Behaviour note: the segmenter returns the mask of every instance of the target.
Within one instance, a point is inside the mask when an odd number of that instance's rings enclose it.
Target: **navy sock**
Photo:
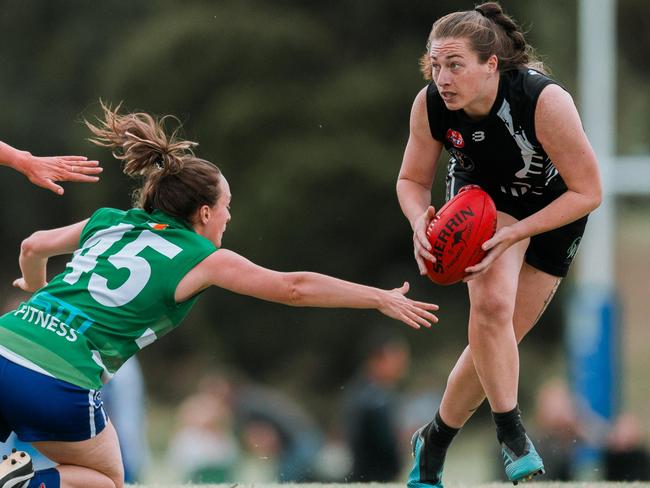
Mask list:
[[[27,488],[60,488],[60,476],[58,470],[55,468],[50,468],[48,469],[36,471],[34,476],[31,480]]]
[[[521,456],[524,452],[526,445],[526,432],[521,419],[521,413],[517,405],[513,410],[507,412],[499,413],[492,412],[493,417],[497,428],[497,437],[500,443],[505,443],[517,456]]]
[[[451,427],[444,423],[438,410],[434,419],[425,430],[423,434],[425,441],[425,452],[422,461],[425,466],[424,472],[426,476],[428,482],[436,483],[440,481],[439,476],[444,464],[447,450],[453,439],[459,430]]]

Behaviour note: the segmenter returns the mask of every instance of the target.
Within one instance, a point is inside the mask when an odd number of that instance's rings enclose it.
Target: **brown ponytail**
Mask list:
[[[179,139],[180,122],[174,116],[167,116],[157,119],[146,113],[141,112],[122,115],[118,113],[120,104],[114,109],[100,101],[103,114],[103,118],[98,118],[96,125],[84,120],[86,125],[94,136],[88,140],[99,146],[113,148],[112,153],[115,158],[124,162],[123,171],[130,177],[143,179],[143,185],[133,193],[134,205],[148,212],[159,210],[190,223],[194,213],[202,205],[214,206],[219,196],[219,182],[221,173],[215,165],[194,155],[192,148],[199,145],[195,142]],[[177,121],[178,126],[168,137],[165,125],[171,120]]]
[[[431,62],[429,50],[434,40],[446,38],[467,38],[471,47],[477,54],[481,63],[485,63],[492,54],[496,55],[498,60],[498,68],[501,72],[525,67],[532,68],[545,73],[547,70],[542,61],[538,60],[531,45],[526,42],[524,34],[514,20],[504,12],[498,2],[486,2],[469,11],[454,12],[439,19],[434,23],[427,44],[427,52],[420,58],[420,66],[425,79],[432,80]]]

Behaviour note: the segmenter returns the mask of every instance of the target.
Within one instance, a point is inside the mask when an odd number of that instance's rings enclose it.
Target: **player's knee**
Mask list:
[[[514,305],[512,300],[504,294],[497,291],[482,294],[480,298],[472,300],[471,307],[471,313],[472,319],[479,327],[487,328],[498,327],[512,323],[514,309]]]
[[[111,476],[111,480],[112,480],[115,486],[115,488],[123,488],[124,486],[124,471],[122,466],[120,466],[120,469],[115,473]]]
[[[110,479],[110,484],[107,484],[107,488],[124,488],[124,472],[123,468],[120,464],[119,466],[111,467],[111,469],[104,471],[103,473],[107,478],[108,482]]]

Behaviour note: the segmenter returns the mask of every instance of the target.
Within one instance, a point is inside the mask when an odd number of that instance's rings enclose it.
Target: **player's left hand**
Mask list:
[[[506,250],[511,246],[520,240],[514,229],[510,226],[503,226],[497,230],[493,237],[483,243],[482,248],[487,253],[483,260],[477,264],[466,268],[464,272],[468,273],[463,280],[465,282],[474,279],[483,274],[496,259]]]
[[[36,286],[27,283],[23,276],[22,277],[17,279],[13,281],[13,286],[22,290],[26,292],[33,292],[39,289],[48,283],[46,283]]]

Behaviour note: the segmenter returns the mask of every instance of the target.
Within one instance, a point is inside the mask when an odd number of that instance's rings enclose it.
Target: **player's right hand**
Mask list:
[[[416,220],[414,227],[413,239],[414,247],[414,255],[421,275],[427,275],[427,270],[425,260],[435,262],[436,260],[431,252],[432,248],[427,237],[426,231],[436,212],[434,206],[429,206],[425,212]]]

